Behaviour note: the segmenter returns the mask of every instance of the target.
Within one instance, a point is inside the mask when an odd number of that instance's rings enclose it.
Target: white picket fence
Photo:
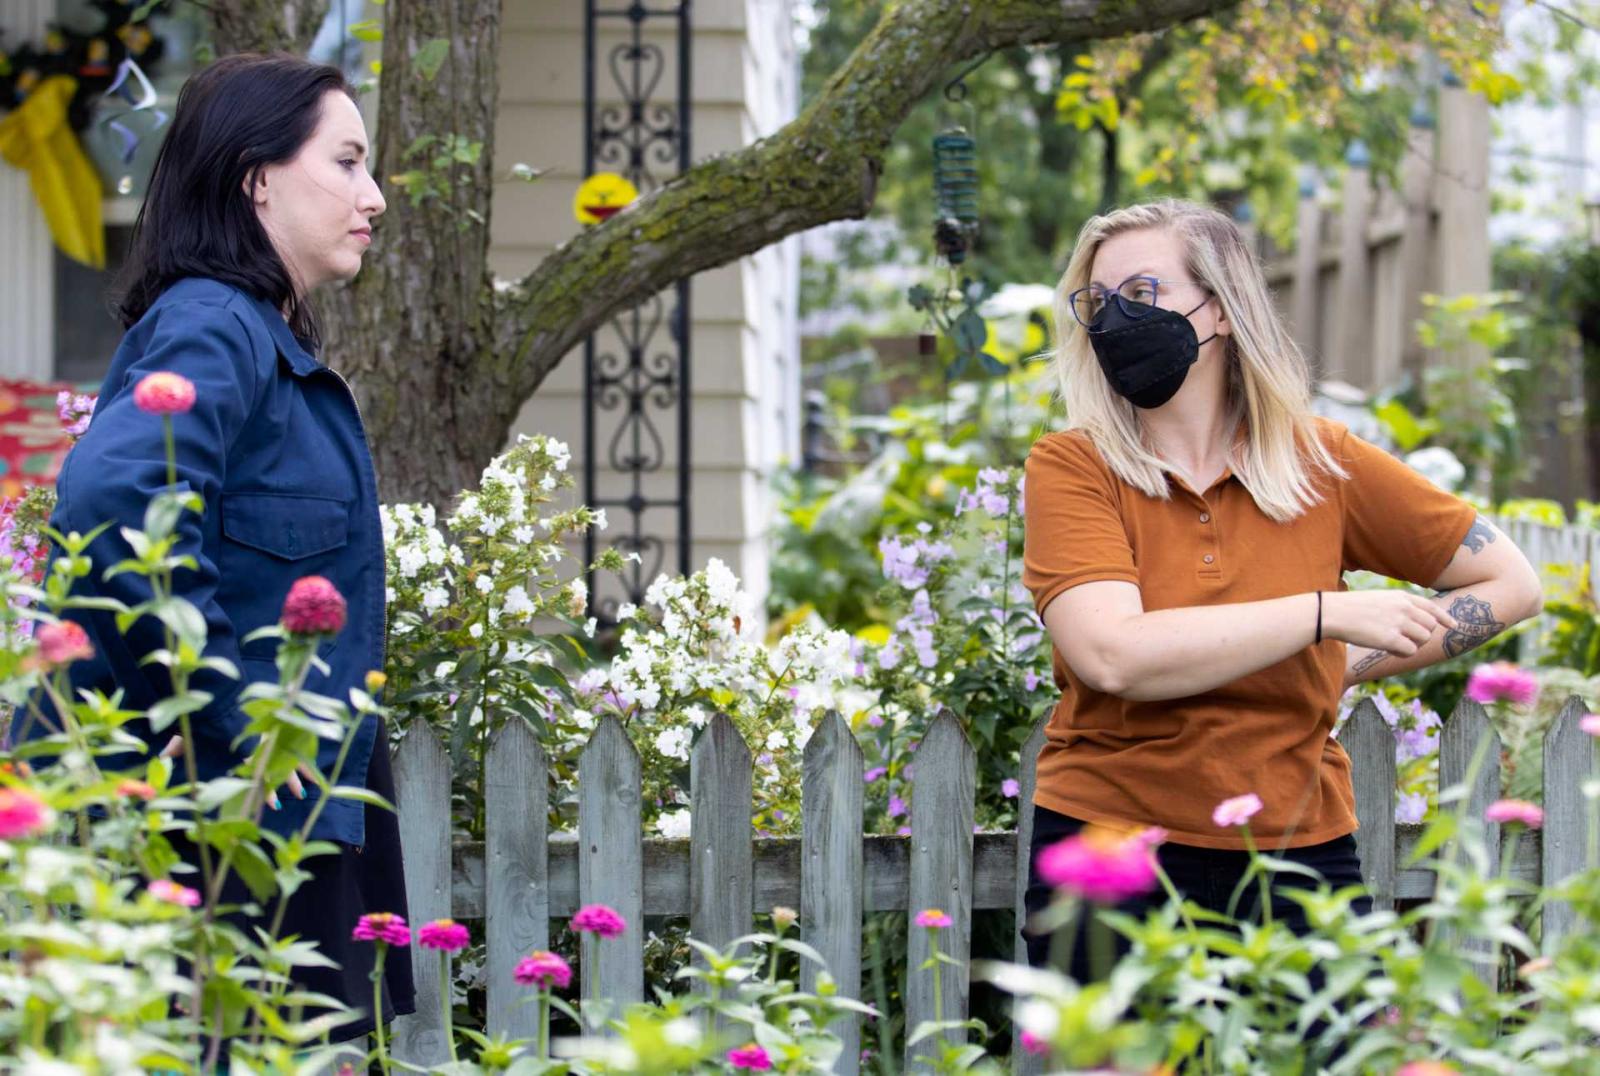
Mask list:
[[[863,835],[863,755],[845,720],[832,712],[822,719],[804,752],[802,837],[755,839],[752,832],[751,753],[729,718],[718,714],[701,733],[691,755],[691,836],[689,841],[642,838],[639,755],[616,718],[602,719],[580,759],[578,836],[548,833],[546,760],[536,736],[519,720],[508,723],[488,749],[485,842],[452,848],[450,836],[450,769],[447,754],[432,731],[419,724],[407,733],[395,759],[411,921],[483,919],[487,938],[488,1030],[533,1035],[535,1012],[510,974],[520,957],[548,945],[550,925],[589,903],[607,903],[634,928],[599,947],[597,967],[580,969],[583,995],[626,1003],[643,998],[642,916],[688,915],[693,936],[719,947],[752,929],[753,916],[781,905],[799,909],[801,938],[822,953],[842,993],[860,999],[864,912],[942,908],[955,922],[943,935],[943,950],[966,962],[974,909],[1014,908],[1021,922],[1029,828],[974,835],[975,753],[956,719],[946,712],[936,719],[917,750],[908,837]],[[1368,701],[1358,708],[1340,737],[1353,762],[1363,874],[1379,908],[1432,893],[1432,872],[1407,864],[1422,827],[1395,824],[1395,739],[1375,707]],[[1580,788],[1591,772],[1592,740],[1577,725],[1586,708],[1572,698],[1544,744],[1544,830],[1518,843],[1510,870],[1517,878],[1558,880],[1584,867],[1587,812]],[[1476,817],[1500,795],[1499,743],[1482,707],[1463,700],[1441,730],[1440,787],[1463,783],[1481,736],[1494,739],[1471,788],[1467,810]],[[397,1022],[395,1056],[421,1065],[447,1061],[432,955],[415,950],[418,1012]],[[907,1029],[934,1015],[931,976],[913,971],[904,991]],[[968,978],[945,973],[941,1013],[948,1019],[967,1016]],[[852,1018],[837,1026],[845,1045],[837,1071],[856,1073],[863,1030]],[[1034,765],[1044,730],[1041,722],[1022,752],[1020,804],[1031,803]],[[1570,907],[1552,904],[1545,907],[1545,944],[1553,945],[1574,923]],[[927,956],[927,931],[909,925],[909,967],[916,969]],[[1488,827],[1490,862],[1499,862],[1499,827]],[[1031,1058],[1016,1052],[1015,1072],[1039,1071]],[[1019,934],[1014,959],[1026,961]]]

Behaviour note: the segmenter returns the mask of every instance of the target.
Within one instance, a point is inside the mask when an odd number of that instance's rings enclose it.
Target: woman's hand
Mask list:
[[[1391,589],[1366,591],[1323,591],[1323,634],[1325,638],[1335,638],[1352,645],[1385,652],[1398,657],[1408,657],[1417,653],[1441,626],[1448,630],[1458,627],[1456,619],[1424,597],[1405,591]]]
[[[291,772],[286,782],[286,788],[298,799],[305,799],[305,782],[316,783],[315,772],[305,763],[299,763],[295,772]],[[160,757],[176,757],[183,752],[183,737],[174,735],[159,753]],[[276,792],[269,793],[268,804],[275,810],[281,809],[281,802]]]

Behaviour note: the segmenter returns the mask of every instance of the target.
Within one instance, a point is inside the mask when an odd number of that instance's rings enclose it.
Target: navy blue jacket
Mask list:
[[[241,680],[206,671],[192,679],[193,686],[212,693],[212,702],[192,717],[201,779],[224,773],[243,756],[234,742],[248,721],[237,701],[247,681],[276,681],[276,638],[241,642],[255,629],[276,623],[291,583],[304,575],[324,575],[348,601],[348,625],[320,651],[332,674],[311,673],[306,688],[349,704],[349,689],[383,666],[386,629],[384,559],[374,468],[356,403],[345,381],[306,352],[273,305],[215,280],[190,278],[170,287],[126,334],[111,363],[91,423],[62,465],[53,527],[85,534],[106,520],[138,528],[151,495],[168,483],[162,420],[135,407],[132,390],[149,372],[172,371],[194,382],[197,398],[192,411],[173,417],[179,487],[200,492],[206,505],[203,517],[184,513],[177,552],[192,554],[199,568],[175,572],[174,589],[201,610],[209,630],[207,653],[234,661]],[[72,667],[74,687],[123,688],[125,707],[144,710],[167,693],[169,680],[161,666],[140,666],[140,657],[163,644],[160,624],[146,616],[121,636],[110,613],[74,613],[90,634],[97,656]],[[114,525],[89,548],[95,568],[77,592],[110,595],[131,606],[149,597],[148,583],[132,572],[102,580],[103,569],[132,554]],[[358,846],[364,843],[362,803],[334,798],[320,814],[313,835]],[[336,783],[364,788],[377,722],[369,716],[359,731]],[[262,823],[281,833],[299,830],[315,799],[314,788],[302,801],[280,790],[281,811],[266,810]],[[322,740],[317,762],[330,774],[340,744]],[[151,738],[140,722],[132,727],[159,749],[177,726]]]

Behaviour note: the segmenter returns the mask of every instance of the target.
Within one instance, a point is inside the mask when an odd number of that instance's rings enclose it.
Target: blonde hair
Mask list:
[[[1154,498],[1166,499],[1170,494],[1166,473],[1176,469],[1156,455],[1132,404],[1114,392],[1095,359],[1088,334],[1072,315],[1068,296],[1088,284],[1099,245],[1114,235],[1135,230],[1164,229],[1184,244],[1187,276],[1209,289],[1228,318],[1232,333],[1223,338],[1230,429],[1245,422],[1245,437],[1230,449],[1228,463],[1263,512],[1278,523],[1292,519],[1322,499],[1314,471],[1344,477],[1345,473],[1317,433],[1308,364],[1277,314],[1258,263],[1231,218],[1214,208],[1183,200],[1164,200],[1117,210],[1090,218],[1080,231],[1072,257],[1054,293],[1055,342],[1054,365],[1070,428],[1085,431],[1115,475]]]

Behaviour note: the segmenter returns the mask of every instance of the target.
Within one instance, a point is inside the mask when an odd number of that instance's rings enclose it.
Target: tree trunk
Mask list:
[[[303,55],[309,48],[330,6],[330,0],[228,0],[205,6],[211,17],[213,44],[218,56],[241,52],[266,52],[281,50]]]
[[[488,255],[501,0],[395,0],[386,6],[379,111],[375,133],[374,172],[384,184],[387,209],[374,225],[374,240],[357,279],[319,301],[326,328],[325,360],[349,378],[362,405],[384,500],[423,500],[442,506],[450,495],[477,483],[482,466],[503,447],[522,399],[513,396],[503,359],[495,354]],[[482,146],[475,164],[455,164],[440,174],[442,196],[418,201],[391,178],[407,171],[430,171],[435,144],[408,158],[405,151],[424,135],[453,136]],[[431,80],[415,64],[416,53],[431,40],[449,41],[449,52]]]
[[[624,211],[560,246],[521,281],[493,286],[487,263],[500,14],[500,0],[392,0],[383,8],[385,24],[375,167],[389,202],[358,280],[321,300],[328,362],[351,376],[373,442],[381,493],[387,499],[436,502],[477,481],[482,466],[503,446],[515,414],[564,356],[614,314],[690,275],[737,259],[803,230],[838,219],[864,217],[871,208],[884,156],[900,123],[952,66],[1013,45],[1065,44],[1152,30],[1230,7],[1239,0],[1012,0],[908,0],[890,8],[803,114],[775,134],[739,151],[703,161]],[[214,0],[210,7],[222,48],[256,30],[249,47],[291,46],[316,29],[310,15],[326,9],[326,0]],[[419,165],[403,153],[421,135],[456,136],[483,146],[475,165],[459,167],[443,198],[416,206],[389,178]],[[416,51],[435,38],[450,42],[448,56],[431,82],[417,69]]]

